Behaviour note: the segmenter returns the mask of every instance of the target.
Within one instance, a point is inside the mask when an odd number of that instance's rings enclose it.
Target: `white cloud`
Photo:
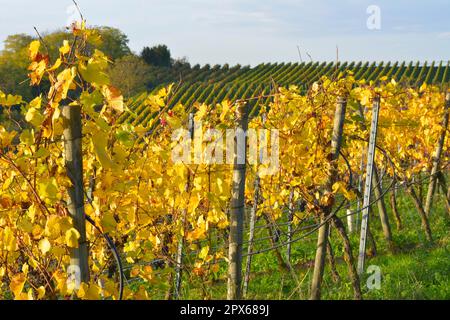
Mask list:
[[[438,34],[438,38],[441,39],[450,39],[450,31],[446,32],[442,32]]]
[[[202,23],[214,25],[220,25],[224,24],[229,25],[236,24],[237,28],[238,27],[243,24],[245,25],[252,24],[268,24],[277,21],[266,12],[260,11],[246,12],[234,10],[227,10],[225,11],[220,11],[204,12],[198,13],[194,16],[194,20]]]

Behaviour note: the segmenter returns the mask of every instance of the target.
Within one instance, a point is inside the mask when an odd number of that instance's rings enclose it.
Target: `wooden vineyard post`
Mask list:
[[[328,220],[331,213],[332,208],[328,206],[320,216],[320,223],[321,225],[318,231],[318,237],[312,282],[310,300],[316,300],[320,299],[321,293],[321,285],[324,271],[327,248],[329,229],[329,224]],[[337,160],[339,157],[342,140],[343,131],[346,109],[346,100],[340,96],[337,101],[333,130],[331,147],[332,161],[332,172],[327,183],[327,191],[331,191],[336,178]]]
[[[364,193],[363,202],[361,226],[361,231],[359,252],[358,261],[358,273],[361,277],[364,271],[365,256],[366,248],[366,244],[368,232],[368,224],[370,204],[370,199],[372,187],[375,155],[378,126],[379,111],[380,105],[380,96],[375,96],[373,104],[372,121],[371,125],[370,134],[369,146],[367,155],[366,176]]]
[[[398,211],[398,209],[396,197],[397,183],[396,178],[394,178],[393,183],[393,189],[390,194],[390,201],[392,212],[396,222],[397,230],[401,230],[402,228],[402,222],[401,217]]]
[[[450,188],[447,187],[447,184],[444,175],[441,170],[441,172],[438,173],[438,182],[442,190],[443,196],[444,194],[444,199],[446,206],[447,211],[447,215],[450,215],[450,201],[449,192]]]
[[[252,257],[252,253],[254,240],[254,236],[256,220],[256,213],[258,208],[258,204],[260,197],[259,193],[260,183],[260,178],[257,169],[255,178],[254,189],[255,187],[254,194],[253,205],[250,213],[249,230],[249,235],[247,253],[246,267],[245,271],[243,288],[243,292],[242,296],[245,298],[247,296],[251,270]],[[259,162],[262,163],[263,159],[263,152],[261,149],[259,158]],[[265,115],[263,115],[262,123],[265,124]]]
[[[419,213],[421,220],[421,225],[426,237],[427,241],[431,242],[433,241],[432,234],[428,218],[425,212],[422,201],[419,198],[417,194],[413,185],[409,184],[406,188],[407,191],[411,197],[418,213]]]
[[[186,222],[187,209],[183,209],[182,216],[182,226],[183,234],[179,236],[177,249],[176,260],[176,268],[174,292],[174,299],[179,299],[180,295],[181,286],[182,280],[183,258],[184,245],[185,241],[185,235],[187,227],[186,225],[187,221]],[[190,112],[189,117],[188,127],[189,133],[189,138],[188,142],[190,147],[193,144],[189,143],[192,142],[194,138],[194,114]],[[185,192],[189,194],[191,176],[190,175],[190,171],[188,167],[187,172],[187,180],[185,188]]]
[[[65,163],[68,176],[72,183],[68,190],[69,198],[68,196],[67,208],[73,220],[73,226],[78,232],[80,236],[78,240],[78,248],[70,248],[70,266],[68,270],[69,275],[74,281],[77,286],[80,282],[89,283],[88,246],[86,239],[86,222],[84,210],[83,168],[82,151],[82,134],[81,111],[81,106],[65,106],[62,108],[63,124],[64,129],[63,133],[64,141]]]
[[[384,237],[388,244],[388,248],[392,251],[393,249],[392,234],[386,207],[384,200],[382,187],[381,185],[382,181],[379,177],[378,173],[378,169],[375,163],[373,165],[372,181],[374,193],[375,198],[377,199],[377,203],[378,211],[383,232]]]
[[[442,154],[448,126],[449,120],[450,96],[450,91],[446,95],[445,106],[445,110],[444,117],[442,123],[443,129],[434,154],[433,161],[433,165],[431,173],[429,185],[427,195],[425,206],[425,212],[428,217],[431,210],[434,193],[436,188],[437,180],[439,176],[440,159]]]
[[[229,241],[228,256],[229,262],[228,269],[227,300],[239,300],[241,297],[242,268],[243,225],[245,205],[244,197],[245,187],[246,159],[246,143],[247,141],[246,134],[248,126],[248,118],[246,104],[239,104],[236,110],[236,120],[237,124],[234,148],[234,161],[231,204],[229,222],[230,227],[229,234]]]
[[[350,234],[354,233],[354,229],[355,223],[354,215],[351,209],[349,207],[346,211],[346,217],[348,232]]]

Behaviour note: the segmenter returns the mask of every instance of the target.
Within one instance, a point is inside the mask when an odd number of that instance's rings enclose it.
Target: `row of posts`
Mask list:
[[[67,173],[73,184],[69,189],[68,209],[74,221],[74,226],[80,234],[79,247],[71,250],[71,264],[75,269],[80,281],[89,282],[88,248],[86,238],[82,161],[82,135],[81,110],[78,106],[63,107],[65,154]],[[257,206],[259,199],[259,178],[256,177],[254,202],[250,220],[251,228],[250,241],[244,286],[242,284],[242,266],[245,202],[245,191],[246,161],[238,160],[238,155],[243,155],[238,149],[242,145],[235,142],[235,156],[233,168],[231,206],[229,213],[229,229],[227,298],[231,300],[242,299],[242,287],[246,295],[248,288],[251,263],[251,254]],[[366,175],[362,209],[359,205],[357,209],[362,211],[360,246],[358,260],[358,274],[363,275],[365,261],[366,243],[369,230],[369,213],[372,188],[379,203],[380,218],[386,240],[391,244],[392,238],[387,214],[382,199],[381,186],[378,180],[375,160],[378,119],[380,107],[380,97],[376,96],[373,102],[372,117],[368,147],[366,158]],[[321,216],[312,286],[311,299],[320,299],[320,285],[322,281],[329,230],[330,209]],[[436,149],[429,185],[425,208],[426,215],[430,213],[432,200],[438,177],[441,157],[444,147],[445,135],[449,120],[450,92],[446,95],[445,112],[443,123],[444,128]],[[332,142],[332,170],[337,171],[337,162],[340,152],[346,108],[346,100],[338,97],[335,115]],[[180,236],[176,259],[174,295],[176,299],[180,297],[182,279],[184,238]],[[247,133],[248,125],[248,112],[245,104],[239,104],[236,110],[236,124],[237,128]],[[193,114],[189,116],[189,128],[192,139],[193,136]],[[331,189],[336,175],[332,173],[326,187]],[[289,207],[290,223],[294,208],[291,202]],[[185,192],[189,190],[190,176],[189,172]],[[186,212],[184,212],[182,224],[186,228]],[[290,243],[287,255],[290,259]],[[246,150],[242,153],[246,156]]]

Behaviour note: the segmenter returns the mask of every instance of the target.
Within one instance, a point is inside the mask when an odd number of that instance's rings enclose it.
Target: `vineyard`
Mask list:
[[[160,68],[155,76],[157,80],[153,93],[172,84],[176,84],[176,89],[169,102],[170,109],[179,103],[190,108],[194,103],[202,103],[214,105],[225,100],[232,101],[253,98],[248,101],[249,108],[255,108],[260,105],[268,105],[271,100],[270,94],[280,86],[285,87],[296,85],[304,94],[313,83],[324,77],[332,79],[338,77],[340,73],[351,71],[356,80],[364,80],[377,83],[386,78],[392,79],[406,87],[419,87],[424,83],[444,87],[450,82],[449,62],[428,63],[399,62],[375,63],[364,62],[324,63],[314,62],[270,64],[261,64],[253,68],[238,65],[233,67],[216,65],[212,67],[208,65],[201,67],[197,65],[193,67],[183,66],[172,68]],[[135,125],[144,124],[150,119],[143,106],[139,103],[145,99],[145,94],[137,97],[132,110],[135,114],[127,114],[121,118]]]
[[[46,299],[313,299],[449,299],[449,249],[450,190],[448,184],[450,90],[449,63],[379,63],[330,63],[264,64],[254,67],[196,67],[157,74],[160,84],[151,92],[127,99],[111,84],[107,72],[111,59],[94,48],[99,36],[83,22],[72,25],[72,38],[61,43],[59,57],[52,62],[41,39],[28,44],[29,83],[37,87],[47,80],[50,88],[29,102],[17,95],[0,92],[2,119],[0,126],[0,298],[23,300]]]

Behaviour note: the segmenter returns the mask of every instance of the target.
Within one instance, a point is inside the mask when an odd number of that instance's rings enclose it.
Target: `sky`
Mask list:
[[[145,46],[165,44],[169,47],[174,57],[187,57],[191,64],[228,64],[255,65],[265,62],[332,61],[338,57],[340,61],[450,61],[450,0],[254,0],[77,0],[89,25],[105,25],[119,28],[129,36],[131,50],[138,53]],[[18,33],[34,34],[33,25],[42,33],[63,27],[76,18],[77,13],[71,0],[0,0],[0,49],[8,35]]]

